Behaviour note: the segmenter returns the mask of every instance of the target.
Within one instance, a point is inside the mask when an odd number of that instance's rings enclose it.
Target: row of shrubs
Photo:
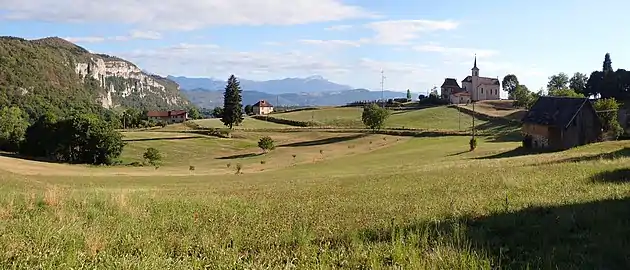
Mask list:
[[[300,108],[290,109],[274,111],[273,113],[276,114],[287,113],[291,112],[308,111],[314,110],[318,110],[321,108],[313,107],[306,107],[304,108]]]
[[[319,126],[322,124],[314,121],[302,121],[286,119],[269,116],[256,115],[251,117],[258,120],[266,121],[279,124],[292,125],[290,126],[306,127]]]

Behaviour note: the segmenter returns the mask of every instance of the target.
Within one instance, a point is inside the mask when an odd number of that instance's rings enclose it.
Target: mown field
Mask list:
[[[5,268],[44,269],[93,268],[136,269],[391,269],[577,269],[626,269],[630,264],[628,245],[630,215],[628,158],[630,143],[623,141],[594,144],[558,153],[526,154],[518,150],[519,142],[491,137],[481,138],[477,150],[468,152],[468,136],[421,137],[417,138],[313,131],[271,133],[235,131],[231,139],[167,132],[131,132],[124,135],[128,144],[123,154],[124,163],[138,162],[145,148],[156,147],[166,155],[160,168],[123,166],[110,168],[43,163],[0,156],[0,264]],[[278,149],[263,155],[255,144],[259,137],[267,135],[275,138]],[[236,174],[236,164],[242,164],[242,174]]]
[[[410,110],[392,111],[391,115],[385,124],[385,128],[403,128],[426,129],[470,130],[472,126],[472,117],[463,113],[461,115],[456,108],[451,108],[444,106],[415,110]],[[327,108],[315,110],[292,112],[273,115],[274,117],[301,121],[314,121],[326,126],[353,127],[362,127],[364,126],[361,120],[362,108],[357,107],[353,108]],[[475,124],[480,125],[486,122],[478,119]]]

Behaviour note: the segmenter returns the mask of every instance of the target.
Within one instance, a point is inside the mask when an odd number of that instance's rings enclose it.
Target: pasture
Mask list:
[[[183,133],[146,131],[125,133],[126,146],[122,159],[124,164],[141,161],[142,152],[148,147],[156,147],[166,155],[160,168],[127,166],[99,167],[45,163],[0,156],[0,263],[7,268],[22,268],[211,269],[392,269],[520,269],[626,268],[630,263],[627,255],[630,218],[628,155],[630,143],[624,141],[600,143],[556,153],[527,154],[517,149],[521,142],[481,136],[477,150],[468,152],[468,136],[404,137],[364,134],[318,132],[305,129],[293,132],[235,131],[230,139]],[[264,155],[255,143],[261,136],[271,136],[278,148]],[[236,174],[235,164],[242,164],[242,174]],[[419,109],[410,115],[432,112]],[[453,119],[440,125],[453,127]],[[424,125],[419,122],[393,124]]]

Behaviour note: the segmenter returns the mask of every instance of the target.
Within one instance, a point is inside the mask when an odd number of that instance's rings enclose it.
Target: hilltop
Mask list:
[[[35,40],[29,40],[13,37],[0,37],[0,90],[0,106],[15,104],[27,111],[32,116],[40,115],[45,109],[63,113],[71,109],[81,109],[97,110],[101,108],[114,108],[120,106],[144,109],[171,108],[178,108],[189,106],[189,101],[181,95],[178,85],[172,81],[162,77],[146,73],[129,61],[111,55],[91,53],[84,48],[58,37],[51,37]]]

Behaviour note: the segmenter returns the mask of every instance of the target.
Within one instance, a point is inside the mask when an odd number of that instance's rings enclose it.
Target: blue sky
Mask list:
[[[572,74],[576,72],[588,73],[601,68],[604,54],[611,53],[614,68],[630,68],[630,52],[624,48],[630,39],[625,28],[630,19],[624,12],[630,8],[628,1],[539,1],[448,1],[304,0],[228,0],[185,1],[110,0],[106,2],[79,0],[30,0],[14,1],[0,0],[0,34],[32,39],[50,36],[66,38],[94,52],[116,55],[136,63],[140,68],[162,75],[175,75],[226,79],[231,73],[243,78],[260,80],[319,75],[336,82],[375,90],[380,88],[380,69],[386,73],[385,89],[410,90],[415,93],[428,91],[434,85],[439,86],[445,77],[454,77],[460,81],[470,73],[474,55],[478,55],[478,65],[482,76],[501,78],[512,72],[533,91],[545,86],[548,76],[561,72]]]

